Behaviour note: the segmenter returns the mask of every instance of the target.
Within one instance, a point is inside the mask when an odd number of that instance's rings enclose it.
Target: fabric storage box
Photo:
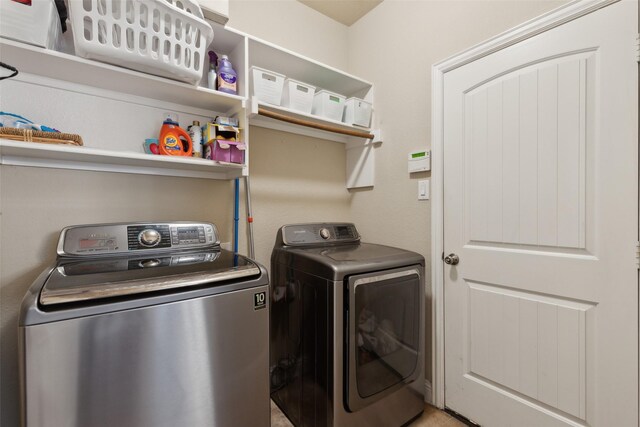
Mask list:
[[[282,106],[289,108],[293,110],[305,113],[310,114],[312,110],[315,91],[315,87],[289,78],[286,78],[284,85],[282,102]]]
[[[206,159],[224,162],[244,164],[246,144],[240,140],[241,133],[241,129],[235,126],[226,125],[222,125],[215,123],[208,123],[203,127],[204,157]]]
[[[60,47],[62,30],[59,15],[55,5],[54,0],[32,0],[30,4],[26,4],[10,0],[0,0],[0,36],[22,42],[50,49],[57,49]]]
[[[260,101],[278,106],[281,105],[282,96],[285,77],[284,75],[254,66],[251,67],[252,85],[252,95]]]
[[[223,140],[214,140],[210,143],[207,143],[205,147],[205,158],[211,160],[230,163],[244,164],[246,145],[244,142]]]
[[[346,97],[335,93],[324,90],[321,90],[314,95],[312,114],[316,115],[337,121],[342,121],[343,113]]]
[[[152,74],[193,84],[198,84],[204,74],[203,69],[207,48],[213,39],[213,29],[204,19],[200,8],[194,0],[183,0],[175,2],[171,0],[73,0],[68,2],[70,19],[73,32],[76,55]]]
[[[359,98],[351,97],[346,100],[344,114],[343,123],[369,128],[371,119],[372,109],[371,104]]]

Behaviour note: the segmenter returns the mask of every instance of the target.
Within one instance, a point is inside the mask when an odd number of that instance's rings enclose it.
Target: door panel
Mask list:
[[[564,299],[548,297],[506,288],[471,282],[466,282],[469,289],[468,325],[469,331],[468,374],[480,380],[489,381],[506,391],[538,400],[542,403],[577,417],[584,417],[586,389],[584,373],[586,356],[586,326],[587,312],[595,305]]]
[[[485,426],[638,426],[638,286],[635,250],[638,232],[638,91],[635,40],[637,33],[637,2],[622,0],[444,73],[444,250],[459,255],[459,265],[445,265],[445,405]]]
[[[502,243],[522,245],[573,248],[585,248],[586,234],[586,140],[593,141],[592,126],[587,126],[586,111],[596,105],[587,105],[586,93],[592,91],[595,73],[587,73],[587,69],[595,69],[595,54],[591,52],[544,60],[513,71],[483,84],[464,94],[463,108],[466,116],[464,126],[466,162],[465,170],[470,171],[465,186],[468,210],[465,216],[469,243]]]

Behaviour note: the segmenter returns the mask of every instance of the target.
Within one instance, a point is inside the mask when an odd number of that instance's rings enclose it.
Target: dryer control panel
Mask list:
[[[360,237],[355,225],[348,223],[314,223],[312,224],[302,224],[288,225],[281,227],[278,238],[284,245],[291,246],[321,245],[324,244],[328,245],[359,242]]]
[[[61,233],[58,245],[58,256],[90,256],[115,255],[136,252],[159,252],[172,250],[191,249],[219,246],[218,232],[214,224],[208,223],[171,222],[167,223],[126,223],[86,225],[67,227]]]

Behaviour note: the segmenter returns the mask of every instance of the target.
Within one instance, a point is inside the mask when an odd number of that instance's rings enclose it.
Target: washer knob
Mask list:
[[[327,228],[323,228],[321,229],[320,230],[320,235],[322,239],[326,240],[330,238],[330,233],[328,229]]]
[[[161,238],[161,234],[157,230],[153,229],[145,229],[139,233],[138,238],[139,242],[144,246],[151,247],[156,246],[160,242]]]

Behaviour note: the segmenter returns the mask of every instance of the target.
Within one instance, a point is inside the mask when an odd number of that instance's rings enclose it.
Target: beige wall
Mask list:
[[[376,151],[376,180],[374,190],[354,192],[351,207],[351,215],[363,236],[381,243],[403,247],[420,253],[430,260],[430,202],[417,200],[418,180],[430,178],[427,172],[409,175],[407,171],[407,156],[410,151],[430,147],[431,91],[431,65],[553,8],[559,6],[563,2],[514,0],[504,1],[474,1],[428,0],[416,1],[386,0],[349,28],[349,71],[375,84],[375,108],[383,130],[384,142]],[[430,327],[427,327],[427,378],[431,379]],[[428,264],[426,281],[430,282],[430,268]],[[429,297],[427,319],[430,319]]]
[[[345,156],[343,144],[315,139],[272,130],[253,127],[251,131],[251,178],[252,206],[254,219],[256,259],[269,268],[271,253],[278,228],[284,224],[327,221],[347,221],[351,219],[349,209],[349,195],[344,186],[345,178]]]
[[[346,69],[348,60],[347,41],[347,27],[294,0],[230,0],[230,19],[227,25],[316,60],[340,69]]]

